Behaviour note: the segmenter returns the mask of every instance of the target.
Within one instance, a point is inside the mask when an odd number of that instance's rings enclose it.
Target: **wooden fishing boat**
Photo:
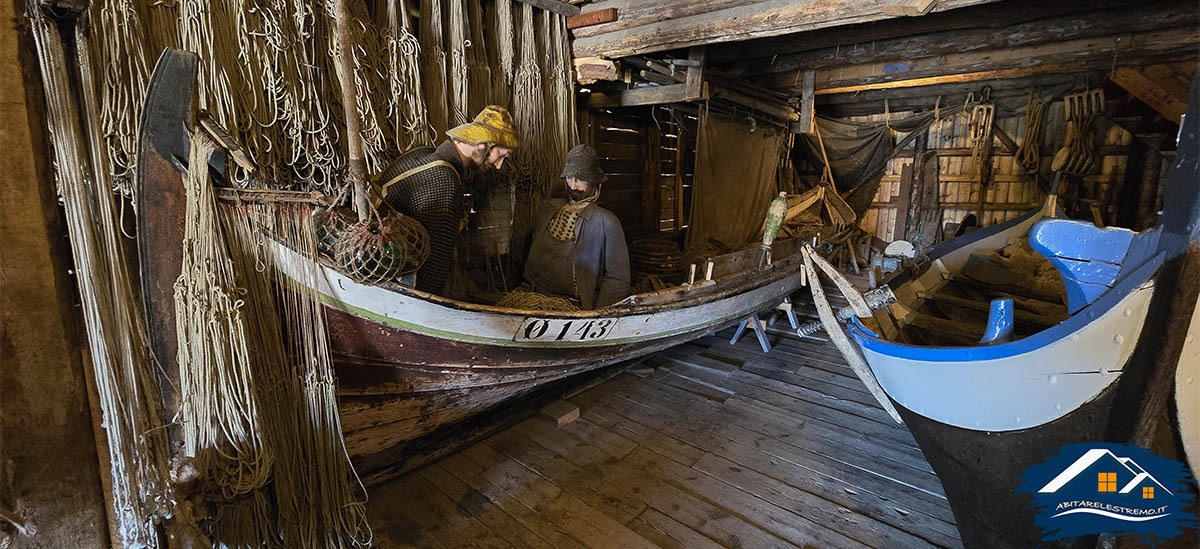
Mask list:
[[[524,397],[551,383],[616,362],[627,360],[707,335],[760,310],[775,305],[800,286],[800,258],[793,241],[783,240],[775,243],[772,262],[760,267],[763,251],[756,248],[712,258],[711,278],[671,289],[632,296],[614,305],[593,311],[551,312],[510,309],[451,300],[394,283],[372,285],[356,282],[323,261],[317,289],[325,308],[328,337],[338,381],[339,409],[347,449],[359,471],[374,479],[415,465],[449,441],[460,437],[454,425],[501,403]],[[184,212],[183,176],[190,131],[197,131],[190,108],[196,72],[194,56],[169,50],[157,64],[148,94],[139,153],[139,240],[147,314],[155,355],[167,373],[173,372],[176,342],[172,286],[179,275]],[[296,252],[275,241],[280,268],[288,274]],[[221,173],[225,159],[214,157],[209,169]],[[274,193],[274,199],[303,200],[298,194]],[[252,200],[255,194],[241,193],[241,199]],[[168,409],[176,408],[168,395]]]
[[[878,381],[901,414],[942,482],[966,547],[1027,547],[1043,543],[1031,509],[1015,492],[1025,468],[1045,460],[1047,451],[1069,443],[1128,440],[1129,425],[1144,397],[1147,377],[1162,339],[1181,254],[1200,243],[1200,171],[1194,151],[1200,150],[1196,135],[1197,89],[1193,84],[1191,105],[1179,146],[1180,157],[1166,184],[1165,208],[1158,227],[1138,233],[1123,229],[1094,227],[1091,223],[1053,218],[1053,196],[1044,207],[1013,220],[952,239],[931,250],[928,261],[899,272],[889,280],[898,301],[890,306],[891,317],[849,321],[849,330]],[[937,301],[960,307],[973,305],[953,287],[984,297],[1005,297],[1005,291],[1021,290],[969,281],[962,275],[972,255],[1000,249],[1012,239],[1023,237],[1058,270],[1067,297],[1061,320],[1043,310],[1025,310],[1026,332],[1015,340],[961,345],[916,345],[920,330],[913,329],[926,317],[926,307]],[[1007,313],[994,314],[974,334],[975,339],[1006,331],[1015,322],[1010,302]],[[925,324],[927,328],[957,329],[945,323]],[[891,320],[892,339],[879,335]],[[1037,300],[1015,296],[1029,305]]]

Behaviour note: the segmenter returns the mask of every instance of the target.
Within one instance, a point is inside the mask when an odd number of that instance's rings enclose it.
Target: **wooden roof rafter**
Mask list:
[[[662,0],[654,2],[639,2],[635,0],[611,0],[583,7],[584,12],[616,6],[621,15],[617,21],[577,30],[573,47],[575,57],[599,56],[615,58],[725,42],[729,42],[888,19],[898,17],[884,12],[893,5],[908,4],[910,0],[830,0],[799,2],[794,0],[719,0],[700,2],[685,0]],[[994,0],[940,0],[929,10],[937,12],[998,1]]]

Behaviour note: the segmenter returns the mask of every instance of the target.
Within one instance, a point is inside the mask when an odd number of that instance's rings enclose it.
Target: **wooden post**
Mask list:
[[[901,200],[907,204],[907,211],[904,218],[906,222],[901,233],[902,238],[911,242],[921,221],[922,201],[925,170],[923,164],[928,142],[927,136],[928,130],[924,128],[916,138],[914,145],[914,151],[911,175],[911,184],[907,194],[901,188]]]
[[[919,178],[918,182],[919,202],[918,214],[914,217],[910,218],[914,224],[910,240],[920,253],[934,244],[940,231],[942,217],[940,199],[940,162],[936,153],[927,152],[922,154],[920,161]]]
[[[660,181],[662,148],[661,143],[661,131],[655,123],[647,123],[642,131],[642,179],[641,183],[642,209],[642,220],[650,229],[649,234],[657,233],[660,225],[661,205],[661,185]]]
[[[913,190],[915,186],[913,181],[914,177],[916,162],[915,158],[913,164],[907,164],[902,167],[900,186],[895,213],[893,236],[892,240],[897,240],[906,239],[909,225],[910,206],[912,201]]]
[[[980,188],[976,211],[979,227],[983,227],[985,223],[984,219],[984,205],[986,202],[986,194],[992,175],[992,159],[993,143],[992,134],[989,130],[987,135],[984,140],[983,152],[979,160],[980,162],[979,171],[980,175],[979,186]]]
[[[799,130],[802,133],[812,133],[814,124],[815,86],[815,70],[809,69],[803,72],[802,79]]]
[[[1162,143],[1162,136],[1144,142],[1145,149],[1142,166],[1142,178],[1137,201],[1137,230],[1144,230],[1152,227],[1156,224],[1158,191],[1163,158],[1159,150]]]
[[[683,152],[686,142],[685,126],[682,122],[677,125],[675,159],[675,186],[674,190],[675,222],[675,230],[682,230],[683,226]]]
[[[339,68],[338,73],[346,127],[346,137],[348,153],[347,179],[354,191],[354,208],[360,222],[367,220],[370,209],[365,185],[367,172],[360,129],[361,122],[357,111],[353,56],[350,46],[349,33],[349,14],[346,0],[336,0],[336,39],[339,52],[338,63]]]
[[[706,55],[706,49],[700,46],[690,48],[689,53],[689,61],[691,64],[688,69],[684,92],[684,99],[689,101],[699,99],[704,96],[703,90],[704,70]]]

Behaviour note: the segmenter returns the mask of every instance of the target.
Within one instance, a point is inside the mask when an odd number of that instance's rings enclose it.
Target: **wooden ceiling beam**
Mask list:
[[[517,1],[558,14],[562,15],[566,17],[570,17],[579,15],[581,11],[581,7],[559,0],[517,0]]]
[[[797,2],[793,0],[717,0],[702,2],[686,0],[662,0],[655,2],[638,2],[631,0],[614,0],[610,3],[619,10],[621,17],[615,22],[582,29],[575,33],[573,51],[576,56],[600,56],[612,58],[725,42],[729,42],[887,19],[891,17],[883,13],[884,0],[824,0],[820,2]],[[997,0],[943,0],[933,9],[942,11],[992,2]]]
[[[710,48],[710,62],[717,66],[754,60],[769,60],[774,57],[781,59],[795,53],[841,46],[850,46],[922,34],[984,28],[998,29],[1032,21],[1118,7],[1144,6],[1148,4],[1163,4],[1170,0],[1007,0],[1002,2],[973,6],[929,14],[918,19],[898,18],[841,27],[835,33],[823,29],[755,39],[737,43],[715,45]]]
[[[1095,85],[1103,80],[1106,70],[1061,74],[1057,73],[1020,78],[988,79],[968,82],[917,87],[871,90],[841,94],[829,94],[818,96],[816,102],[816,111],[823,116],[841,117],[879,114],[887,111],[896,112],[933,110],[938,105],[944,108],[961,105],[970,93],[978,98],[982,88],[989,85],[992,89],[991,98],[999,103],[1011,105],[1020,104],[1027,98],[1030,89],[1041,89],[1045,98],[1048,91],[1081,88],[1087,85]]]
[[[742,60],[731,65],[725,71],[745,77],[785,72],[796,74],[808,69],[818,69],[831,66],[908,60],[976,51],[1023,47],[1053,42],[1124,33],[1144,32],[1180,26],[1181,21],[1197,21],[1200,17],[1200,6],[1192,4],[1182,6],[1176,5],[1153,4],[1135,9],[1126,6],[1118,9],[1101,10],[1044,19],[997,28],[979,28],[919,34],[840,47],[827,48],[757,59]]]
[[[1104,67],[1149,64],[1193,56],[1200,41],[1193,28],[1184,28],[1083,39],[1019,48],[983,51],[913,60],[900,66],[877,63],[830,67],[816,71],[816,94],[845,93],[874,89],[883,89],[1028,76],[1058,71],[1076,72]],[[760,79],[756,83],[770,89],[787,89],[795,91],[798,87],[797,75],[785,73]]]
[[[1162,85],[1160,81],[1149,77],[1145,72],[1131,67],[1119,67],[1113,72],[1112,79],[1115,83],[1135,97],[1148,105],[1167,120],[1177,125],[1187,109],[1187,94],[1176,95]],[[1167,86],[1171,86],[1168,79]]]

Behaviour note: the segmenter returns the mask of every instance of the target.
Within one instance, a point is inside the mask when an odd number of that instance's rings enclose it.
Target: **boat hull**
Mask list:
[[[501,311],[479,306],[440,304],[406,294],[393,294],[389,300],[377,300],[379,288],[360,285],[327,268],[317,286],[326,305],[326,321],[339,389],[339,407],[347,449],[359,468],[371,472],[381,468],[394,469],[397,461],[410,459],[405,449],[423,445],[418,439],[504,402],[520,398],[545,385],[621,361],[632,359],[713,333],[753,312],[773,305],[800,286],[799,272],[781,263],[776,269],[762,272],[762,277],[682,307],[629,307],[570,314]],[[565,326],[591,326],[582,333],[583,341],[560,341],[557,335],[579,333]],[[588,340],[587,335],[598,334],[598,325],[611,328],[604,336]],[[524,336],[537,335],[542,324],[550,325],[541,339]]]
[[[1044,544],[1042,531],[1034,524],[1035,516],[1030,497],[1017,495],[1019,480],[1029,466],[1046,461],[1049,450],[1065,445],[1103,440],[1117,390],[1115,385],[1110,385],[1094,398],[1068,414],[1035,428],[1001,432],[990,432],[954,427],[918,414],[897,402],[896,407],[943,486],[957,525],[964,547],[1001,549],[1037,547]],[[1095,547],[1094,537],[1073,539],[1066,547]]]

